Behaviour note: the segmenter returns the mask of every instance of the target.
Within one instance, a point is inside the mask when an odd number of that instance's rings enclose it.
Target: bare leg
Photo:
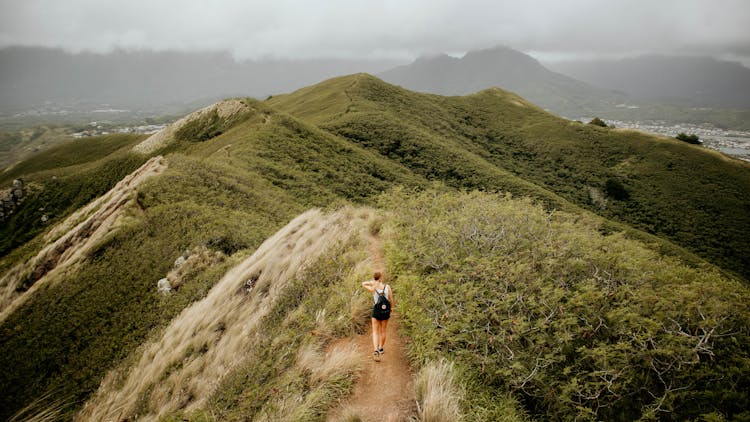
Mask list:
[[[379,338],[380,342],[379,344],[380,348],[383,348],[385,344],[386,340],[386,333],[388,322],[388,320],[382,320],[384,321],[380,321],[380,334]]]
[[[378,350],[379,340],[380,342],[379,335],[379,327],[378,320],[374,318],[371,318],[372,330],[373,351],[374,350]]]

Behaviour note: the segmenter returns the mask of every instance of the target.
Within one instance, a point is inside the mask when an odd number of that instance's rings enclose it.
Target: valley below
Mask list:
[[[662,136],[673,137],[680,133],[697,135],[702,142],[703,146],[746,161],[750,161],[750,131],[735,130],[719,128],[711,124],[669,123],[662,121],[631,121],[612,119],[603,119],[606,123],[612,125],[616,128],[631,129]],[[585,122],[590,121],[593,117],[583,117],[574,119]]]

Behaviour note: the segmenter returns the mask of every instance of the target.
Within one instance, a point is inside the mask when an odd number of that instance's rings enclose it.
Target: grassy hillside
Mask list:
[[[7,418],[34,398],[48,392],[67,401],[66,412],[72,412],[95,390],[107,369],[128,355],[153,331],[165,325],[188,304],[204,296],[226,269],[233,254],[247,254],[290,219],[311,206],[324,206],[342,200],[360,201],[379,193],[396,183],[418,186],[426,184],[425,180],[402,167],[346,141],[258,104],[258,110],[268,113],[269,120],[248,120],[207,141],[182,140],[168,147],[173,153],[167,156],[168,170],[139,189],[137,206],[130,210],[131,217],[118,232],[104,240],[77,271],[45,291],[36,295],[0,325],[1,351],[0,366],[13,369],[3,372],[0,382],[2,417]],[[166,302],[156,291],[156,282],[170,271],[176,258],[187,251],[204,247],[220,256],[218,263],[200,265],[190,273],[177,294]],[[68,188],[53,185],[42,190],[46,195],[62,195]],[[62,169],[59,177],[85,177],[66,173]],[[125,154],[143,160],[142,156]]]
[[[131,147],[137,142],[143,139],[143,136],[138,136],[123,134],[107,135],[73,140],[50,148],[25,160],[18,164],[0,173],[0,184],[4,185],[9,181],[21,175],[25,175],[82,164],[87,164],[105,157],[121,149]]]
[[[73,141],[51,148],[38,154],[0,174],[0,188],[10,186],[12,179],[21,178],[25,181],[28,191],[22,207],[17,210],[0,228],[0,256],[4,256],[24,244],[74,211],[113,187],[118,181],[145,162],[145,157],[129,153],[129,149],[144,137],[129,135],[110,135]],[[0,270],[4,271],[12,264],[11,260],[0,257]],[[42,223],[43,215],[49,219]]]
[[[492,89],[464,97],[444,97],[410,92],[387,84],[369,75],[355,75],[332,80],[285,96],[274,97],[268,103],[377,152],[430,179],[438,179],[456,187],[505,190],[518,194],[549,198],[540,188],[561,197],[566,201],[551,201],[559,208],[567,201],[604,216],[667,239],[723,267],[737,272],[747,279],[750,275],[750,261],[744,259],[750,252],[750,194],[750,165],[704,149],[677,141],[636,132],[606,129],[560,119],[505,91]]]
[[[373,219],[373,210],[346,208],[330,213],[311,210],[299,216],[263,243],[257,251],[240,262],[219,281],[210,293],[180,314],[160,333],[136,353],[136,362],[107,377],[101,389],[83,412],[85,418],[91,420],[109,420],[119,414],[181,419],[187,414],[197,420],[211,415],[218,420],[243,420],[263,418],[270,420],[320,420],[326,409],[351,387],[356,370],[361,363],[349,344],[333,341],[339,337],[361,330],[366,324],[366,297],[357,293],[356,285],[369,273],[365,243],[368,224]],[[217,388],[207,389],[206,384],[214,384]],[[153,381],[147,384],[141,382],[145,378]]]
[[[30,404],[29,415],[57,401],[62,419],[70,419],[88,402],[80,417],[96,419],[121,408],[129,419],[141,414],[168,419],[323,419],[327,408],[349,391],[356,367],[336,372],[336,363],[314,366],[341,336],[360,330],[363,322],[355,282],[370,270],[362,257],[364,230],[378,231],[381,212],[357,207],[313,219],[306,238],[291,224],[263,248],[259,245],[309,208],[339,209],[343,203],[372,206],[393,187],[421,190],[438,185],[442,191],[501,191],[536,199],[545,209],[565,212],[554,219],[528,200],[511,201],[500,195],[433,193],[448,212],[456,208],[472,216],[489,203],[488,225],[464,246],[446,249],[443,241],[426,260],[420,254],[435,238],[420,239],[420,230],[448,239],[458,216],[419,204],[426,199],[391,192],[380,203],[389,212],[394,286],[405,293],[403,310],[416,364],[430,368],[443,357],[457,362],[462,385],[474,393],[462,404],[468,415],[535,415],[551,412],[563,420],[574,414],[607,418],[612,410],[634,406],[628,417],[664,410],[689,417],[718,410],[727,415],[739,414],[747,345],[746,287],[725,279],[716,268],[671,243],[638,230],[661,235],[725,268],[748,275],[740,256],[747,251],[748,166],[698,148],[640,134],[601,129],[557,119],[519,97],[497,89],[457,98],[411,93],[363,74],[336,79],[262,102],[242,99],[242,117],[225,121],[211,113],[195,120],[147,155],[131,152],[139,137],[112,137],[62,146],[19,164],[5,180],[22,176],[33,189],[12,223],[3,226],[2,273],[37,253],[49,241],[50,228],[155,154],[164,154],[167,169],[140,184],[110,232],[53,282],[31,292],[24,304],[0,323],[0,416],[4,420]],[[480,311],[465,314],[448,332],[438,316],[438,328],[416,302],[420,290],[440,288],[445,280],[460,280],[457,297],[471,297]],[[594,395],[602,361],[592,341],[601,341],[601,352],[621,363],[627,347],[636,347],[636,363],[622,368],[623,383],[597,405],[571,392],[576,388],[566,376],[575,371]],[[657,373],[674,378],[675,391],[665,387],[644,364],[664,357],[640,349],[642,337],[626,341],[640,323],[690,370],[657,367]],[[463,328],[511,324],[515,317],[534,333],[566,328],[575,340],[561,342],[545,334],[514,343]],[[495,297],[506,263],[514,286],[527,283],[535,308],[525,313]],[[495,247],[480,238],[498,232],[502,219],[511,221],[520,245]],[[515,350],[533,344],[529,355],[503,367],[495,346],[505,344]],[[681,330],[693,337],[704,334],[697,364],[679,339]],[[545,303],[571,310],[573,317],[538,321]],[[474,318],[502,305],[511,307],[489,324]],[[157,293],[157,280],[167,276],[174,285],[169,297]],[[607,332],[586,333],[594,318],[607,317]],[[682,257],[690,266],[659,256],[660,248]],[[731,377],[737,387],[716,386],[713,376]],[[518,387],[535,363],[542,358],[545,366]],[[41,208],[55,216],[47,225],[40,224]],[[475,359],[479,345],[489,347],[484,362]],[[568,400],[555,404],[543,399],[552,393]],[[176,388],[191,379],[204,381],[183,390]],[[171,350],[159,361],[149,351]],[[697,383],[688,393],[680,389],[690,380]],[[712,325],[696,322],[701,310]],[[238,322],[253,320],[251,332]],[[640,381],[650,389],[633,392]],[[304,313],[317,305],[321,315]],[[174,266],[178,256],[186,259],[182,267]],[[602,305],[587,314],[590,302]],[[665,398],[660,406],[650,394]],[[346,363],[347,350],[337,349]]]

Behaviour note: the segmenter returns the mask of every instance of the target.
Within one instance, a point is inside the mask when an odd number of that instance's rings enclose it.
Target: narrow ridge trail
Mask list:
[[[391,422],[412,421],[416,419],[416,405],[412,382],[412,373],[405,352],[403,339],[399,336],[399,316],[394,311],[387,327],[385,351],[379,363],[373,360],[372,332],[369,328],[365,334],[355,336],[358,351],[363,359],[363,369],[351,395],[328,414],[327,421],[358,420],[354,416],[365,422],[378,421]],[[382,249],[382,242],[377,236],[369,236],[369,250],[373,263],[373,270],[383,272],[388,283],[388,274],[385,270],[385,262]],[[398,291],[393,291],[396,302],[398,302]]]

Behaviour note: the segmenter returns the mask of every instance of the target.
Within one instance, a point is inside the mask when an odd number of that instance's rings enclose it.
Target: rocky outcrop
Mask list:
[[[187,250],[175,260],[173,267],[164,278],[157,281],[157,291],[165,296],[174,291],[179,291],[180,287],[196,272],[221,263],[227,256],[220,251],[214,251],[209,249],[204,246],[194,248],[192,251]]]
[[[87,253],[109,234],[117,229],[117,221],[128,206],[135,206],[136,188],[145,180],[164,171],[167,161],[160,155],[149,160],[139,168],[119,182],[108,192],[74,213],[57,225],[44,235],[45,247],[33,257],[15,266],[0,278],[0,322],[21,305],[32,292],[44,285],[60,279],[85,257]]]
[[[26,187],[22,179],[17,179],[12,182],[11,188],[0,192],[0,224],[3,224],[16,210],[23,202],[27,194]]]
[[[172,288],[167,278],[163,278],[157,281],[157,291],[162,294],[165,295],[169,294],[171,292]]]

